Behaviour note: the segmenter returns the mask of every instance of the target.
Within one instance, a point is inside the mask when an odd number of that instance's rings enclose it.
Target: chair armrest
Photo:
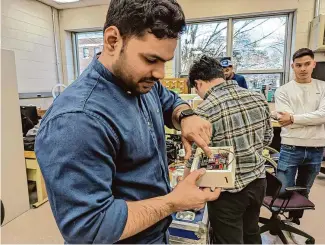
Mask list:
[[[293,186],[295,187],[288,187],[284,189],[288,192],[298,191],[297,192],[308,190],[306,189],[308,188],[298,186]]]

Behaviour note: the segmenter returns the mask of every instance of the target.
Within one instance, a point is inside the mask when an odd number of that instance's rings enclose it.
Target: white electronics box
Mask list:
[[[207,157],[201,148],[197,148],[192,165],[191,171],[202,168],[206,168],[206,173],[197,181],[198,187],[207,187],[214,188],[218,187],[223,188],[234,188],[235,180],[236,161],[233,147],[229,146],[224,147],[210,147],[212,154],[210,158]]]

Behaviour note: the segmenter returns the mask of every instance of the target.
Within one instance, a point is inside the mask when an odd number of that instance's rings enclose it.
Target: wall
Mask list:
[[[297,10],[295,30],[293,38],[293,50],[303,47],[306,47],[308,43],[308,23],[312,20],[314,12],[314,0],[237,0],[206,0],[202,1],[192,0],[178,0],[184,11],[187,19],[207,18],[216,17],[223,17],[250,14],[254,13],[256,14],[266,12],[290,11]],[[105,5],[75,9],[69,9],[60,11],[60,24],[61,34],[67,31],[79,31],[86,30],[101,29],[105,21],[106,12],[108,7]],[[72,52],[69,48],[65,49],[62,44],[67,41],[61,37],[62,52],[65,56],[69,56]],[[172,63],[168,63],[166,67],[166,75],[171,74],[172,70]],[[67,63],[66,69],[72,69],[70,65],[71,58],[62,60]],[[325,56],[322,54],[316,57],[320,60],[325,60]],[[321,0],[322,4],[322,11],[324,12],[325,0]],[[65,82],[68,82],[67,76],[64,77]]]
[[[18,90],[21,93],[36,92],[49,92],[54,85],[59,81],[55,51],[55,47],[51,7],[34,0],[1,0],[2,7],[1,16],[2,20],[1,29],[1,48],[15,51],[17,72]],[[32,100],[22,100],[21,104],[29,104],[34,101],[39,106],[49,104],[51,99],[36,99]]]

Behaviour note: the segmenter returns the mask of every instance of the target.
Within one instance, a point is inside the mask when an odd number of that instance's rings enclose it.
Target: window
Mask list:
[[[285,17],[272,17],[268,18],[248,19],[234,21],[233,48],[233,58],[237,66],[237,71],[244,70],[258,70],[263,69],[267,70],[272,69],[283,69],[284,62],[285,40],[285,34],[287,18]]]
[[[214,57],[225,56],[226,52],[227,40],[227,21],[221,21],[223,22],[203,23],[191,24],[187,25],[186,31],[184,33],[181,37],[181,69],[180,71],[181,75],[188,74],[190,67],[194,60],[201,56],[202,54],[206,54]]]
[[[279,15],[252,17],[246,18],[232,18],[220,20],[198,21],[192,23],[188,23],[186,29],[179,40],[174,60],[166,64],[166,77],[187,77],[190,67],[197,58],[204,54],[218,58],[226,56],[231,57],[233,62],[236,73],[244,75],[250,89],[261,89],[262,85],[271,85],[276,88],[289,79],[289,73],[290,53],[286,53],[291,50],[290,44],[292,25],[293,13]],[[101,51],[103,47],[103,35],[101,30],[97,32],[76,33],[77,60],[79,75],[88,66],[95,54]]]
[[[179,53],[181,57],[177,60],[176,71],[177,76],[185,77],[188,75],[189,69],[195,59],[205,54],[215,57],[231,56],[236,73],[244,75],[248,83],[249,88],[254,89],[260,89],[262,85],[267,84],[277,87],[284,83],[285,71],[289,69],[286,65],[286,50],[290,50],[289,44],[287,44],[287,35],[289,28],[289,18],[293,14],[284,15],[248,18],[233,18],[221,21],[193,23],[188,24],[185,32],[181,35]],[[227,37],[227,33],[232,34]]]
[[[76,40],[76,46],[77,50],[76,55],[78,67],[79,74],[81,74],[89,64],[92,60],[97,51],[100,52],[102,48],[103,44],[103,35],[102,31],[97,31],[99,32],[90,32],[78,33],[77,32],[75,42]]]
[[[260,90],[262,89],[262,85],[271,85],[271,87],[275,88],[280,86],[281,84],[281,75],[280,73],[277,73],[273,74],[242,74],[245,78],[248,85],[249,89],[253,89]]]
[[[87,48],[83,48],[83,58],[89,58],[89,49]]]
[[[95,55],[102,51],[102,47],[95,47],[94,50],[94,55]]]
[[[286,34],[287,22],[288,16],[278,16],[276,17],[257,18],[234,20],[233,45],[233,60],[236,66],[236,72],[244,75],[248,84],[249,88],[261,90],[262,85],[270,85],[275,88],[280,86],[283,83],[285,67]]]

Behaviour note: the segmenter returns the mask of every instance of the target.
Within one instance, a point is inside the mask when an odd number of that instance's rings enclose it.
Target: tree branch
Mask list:
[[[234,38],[235,37],[240,34],[247,32],[261,25],[270,19],[267,19],[262,22],[249,29],[245,30],[240,32],[240,30],[244,29],[243,28],[239,29],[239,31],[234,34]]]
[[[278,27],[277,29],[276,29],[268,34],[257,40],[251,43],[247,44],[244,46],[242,48],[253,45],[254,44],[266,38],[271,35],[279,29]],[[282,27],[284,25],[283,23]]]

